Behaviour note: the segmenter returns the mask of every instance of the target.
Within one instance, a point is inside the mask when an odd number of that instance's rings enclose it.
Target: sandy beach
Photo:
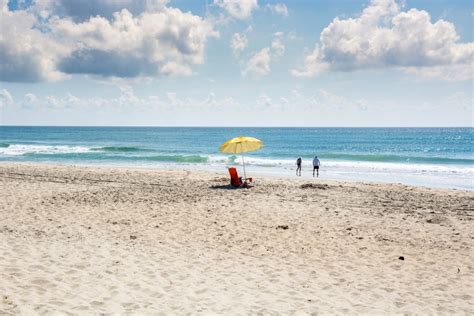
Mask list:
[[[307,314],[311,313],[376,314],[474,314],[473,220],[474,192],[434,189],[392,184],[351,183],[301,179],[256,178],[255,187],[248,189],[229,189],[227,174],[196,172],[0,163],[0,314],[100,313],[205,314]]]

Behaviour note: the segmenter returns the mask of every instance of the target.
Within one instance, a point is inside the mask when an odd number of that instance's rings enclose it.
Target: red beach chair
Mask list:
[[[252,182],[252,178],[250,178],[244,179],[242,182],[242,177],[239,177],[237,171],[237,169],[233,167],[228,168],[228,169],[231,179],[231,186],[235,187],[239,187],[243,186],[247,184],[247,180],[248,182]]]

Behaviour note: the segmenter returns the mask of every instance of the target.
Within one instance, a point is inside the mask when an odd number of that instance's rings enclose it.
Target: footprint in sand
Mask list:
[[[92,305],[93,307],[97,307],[105,305],[104,304],[103,302],[97,301],[93,301],[89,304]]]
[[[127,310],[135,310],[139,309],[139,306],[137,304],[133,303],[122,303],[121,306]]]
[[[205,289],[195,290],[194,293],[198,295],[205,293],[206,291],[207,293],[207,289],[203,288]]]

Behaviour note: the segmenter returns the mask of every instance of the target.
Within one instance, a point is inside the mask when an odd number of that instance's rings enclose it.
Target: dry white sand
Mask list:
[[[342,313],[383,314],[406,313],[431,314],[474,314],[473,223],[474,192],[417,188],[411,186],[261,178],[252,189],[229,189],[227,176],[212,173],[53,166],[1,163],[0,171],[0,314],[83,313],[242,314],[254,313],[275,314]]]

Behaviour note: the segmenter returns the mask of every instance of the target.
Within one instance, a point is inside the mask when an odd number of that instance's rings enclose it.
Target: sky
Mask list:
[[[345,126],[349,127],[432,126],[473,126],[474,56],[473,28],[474,14],[473,2],[465,0],[296,0],[292,1],[234,0],[189,1],[185,0],[14,0],[0,0],[0,125],[161,126]]]

